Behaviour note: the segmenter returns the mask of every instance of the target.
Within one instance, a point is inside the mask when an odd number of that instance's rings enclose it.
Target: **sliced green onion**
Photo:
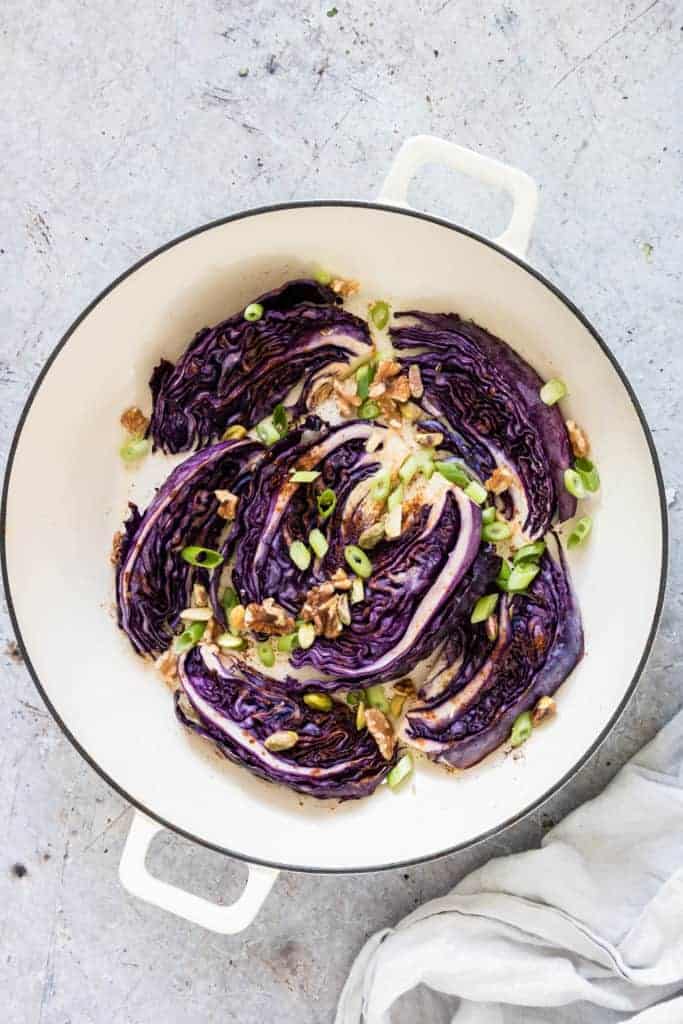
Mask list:
[[[210,549],[197,546],[187,546],[181,550],[180,554],[184,561],[192,565],[209,569],[213,569],[222,564],[224,559],[220,552]]]
[[[399,484],[390,494],[387,501],[387,507],[390,513],[398,506],[401,506],[404,499],[404,489],[402,484]]]
[[[499,521],[483,525],[481,533],[483,541],[496,543],[508,539],[511,535],[511,530],[509,524]]]
[[[592,518],[589,516],[584,516],[577,520],[568,538],[568,547],[573,548],[583,543],[590,533],[592,528]]]
[[[304,703],[309,707],[315,710],[327,712],[331,710],[333,705],[333,701],[327,694],[321,693],[308,693],[303,696]]]
[[[503,559],[501,565],[498,575],[496,579],[496,584],[503,590],[507,590],[507,584],[512,571],[512,567],[510,563],[507,559]]]
[[[398,761],[387,775],[387,784],[392,790],[397,788],[406,778],[412,774],[413,770],[413,761],[410,754],[406,752]]]
[[[264,745],[267,750],[271,752],[278,752],[287,750],[295,746],[299,738],[297,733],[292,730],[282,730],[273,733],[264,740]]]
[[[407,486],[416,474],[420,473],[430,480],[435,468],[431,455],[427,452],[420,452],[409,455],[404,461],[399,470],[399,477],[403,483]]]
[[[133,438],[122,445],[119,451],[120,457],[126,462],[133,462],[137,461],[146,455],[149,449],[149,441],[141,438]]]
[[[587,495],[588,491],[582,478],[577,471],[568,467],[564,473],[564,484],[567,491],[578,499],[584,499]]]
[[[297,632],[281,636],[278,638],[277,647],[279,652],[288,654],[295,650],[299,645]]]
[[[387,326],[390,316],[390,307],[387,302],[380,300],[372,304],[369,310],[370,317],[374,325],[377,329],[382,330]]]
[[[182,654],[194,647],[201,639],[204,633],[206,626],[206,622],[195,622],[186,627],[183,632],[174,638],[173,645],[173,651],[177,654]]]
[[[352,584],[350,595],[350,604],[356,604],[362,602],[364,599],[364,587],[363,580],[358,577],[354,577]]]
[[[543,554],[546,548],[545,542],[541,540],[539,541],[525,545],[516,551],[513,558],[513,564],[517,564],[530,560],[535,560]]]
[[[236,592],[232,586],[227,586],[224,590],[221,597],[221,604],[227,617],[232,609],[239,603],[239,598]]]
[[[216,642],[220,648],[231,650],[243,650],[246,646],[246,642],[244,638],[235,635],[230,632],[225,632],[216,637]]]
[[[380,470],[372,479],[370,489],[370,496],[372,500],[380,502],[386,501],[391,488],[391,476],[388,470]]]
[[[305,571],[310,566],[311,558],[311,554],[309,550],[303,542],[295,539],[289,547],[289,556],[292,561],[301,571]]]
[[[379,710],[386,714],[389,712],[389,702],[387,698],[382,684],[377,684],[366,688],[366,699],[369,706]]]
[[[256,650],[261,663],[266,667],[272,667],[275,662],[275,653],[270,641],[264,641],[256,644]]]
[[[250,303],[245,309],[243,315],[245,320],[252,322],[260,320],[264,313],[264,307],[259,303]]]
[[[566,385],[561,379],[555,378],[545,383],[540,390],[539,394],[541,399],[546,405],[551,406],[555,404],[566,396],[568,392]]]
[[[366,726],[365,705],[362,699],[357,704],[355,724],[358,731],[360,731]]]
[[[359,547],[366,550],[374,548],[385,536],[385,524],[382,522],[378,522],[364,529],[359,536],[358,541]]]
[[[358,417],[361,419],[373,419],[379,416],[381,410],[378,404],[374,400],[368,399],[362,404],[358,410]]]
[[[289,421],[287,412],[284,405],[282,403],[278,403],[275,407],[272,414],[272,421],[275,428],[281,437],[284,437],[287,433],[289,429]]]
[[[510,743],[512,747],[519,747],[529,738],[532,732],[533,726],[532,718],[530,712],[526,711],[516,717],[514,721],[510,735]]]
[[[309,535],[309,544],[315,554],[318,558],[323,558],[327,552],[329,548],[328,542],[324,535],[319,529],[314,528]]]
[[[362,366],[356,371],[357,393],[358,397],[364,401],[368,398],[370,386],[375,376],[375,367],[371,362]]]
[[[243,426],[239,424],[234,424],[225,430],[222,436],[222,441],[237,440],[244,438],[247,434],[247,429]]]
[[[299,627],[297,635],[299,646],[303,649],[309,649],[315,641],[316,636],[314,624],[310,623],[304,623]]]
[[[315,281],[321,285],[326,286],[330,284],[332,280],[332,274],[323,268],[319,267],[314,270],[313,276]]]
[[[294,483],[310,483],[317,479],[320,475],[320,471],[308,470],[297,470],[292,473],[289,480]]]
[[[600,487],[600,479],[598,471],[592,461],[586,458],[577,458],[574,463],[574,468],[581,478],[584,485],[589,492],[593,493],[598,491]]]
[[[356,574],[364,579],[369,578],[372,573],[372,563],[360,547],[353,545],[347,545],[344,550],[345,561]]]
[[[483,622],[493,613],[497,604],[499,596],[498,594],[490,594],[482,597],[477,601],[472,612],[470,620],[472,624]]]
[[[520,563],[513,567],[505,585],[508,592],[515,593],[525,591],[530,584],[539,572],[539,566],[533,562],[528,561]]]
[[[496,510],[494,506],[490,506],[483,509],[482,514],[482,522],[484,525],[488,525],[496,521]]]
[[[257,423],[255,430],[257,436],[262,443],[267,446],[271,446],[281,439],[281,435],[273,424],[271,416]]]
[[[462,488],[466,488],[470,482],[469,477],[462,467],[453,462],[447,462],[441,461],[435,463],[435,469],[447,480]]]
[[[365,700],[365,690],[358,690],[356,691],[349,691],[346,696],[346,701],[349,706],[353,707],[357,705]]]
[[[335,492],[331,489],[327,488],[320,493],[317,498],[317,504],[320,517],[324,520],[331,516],[336,506],[337,500]]]
[[[481,505],[486,501],[488,494],[485,488],[481,484],[473,480],[464,488],[464,492],[476,505]]]

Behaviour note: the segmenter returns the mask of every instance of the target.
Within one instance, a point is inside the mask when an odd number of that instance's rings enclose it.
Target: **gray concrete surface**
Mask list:
[[[566,789],[524,822],[466,854],[408,870],[361,877],[281,876],[260,919],[241,937],[220,939],[128,898],[117,882],[117,866],[131,811],[75,753],[41,705],[2,618],[0,845],[0,1018],[4,1024],[185,1024],[189,1022],[323,1024],[332,1020],[335,1001],[354,954],[367,936],[448,887],[485,859],[539,843],[547,826],[602,787],[628,757],[682,704],[680,648],[683,518],[681,514],[681,197],[680,122],[674,95],[680,84],[681,5],[663,0],[626,2],[425,0],[280,4],[270,0],[89,0],[5,0],[0,17],[2,106],[0,426],[5,452],[30,384],[56,341],[89,300],[136,259],[178,233],[241,208],[294,198],[375,196],[391,156],[404,137],[423,131],[445,136],[523,167],[541,183],[541,208],[530,258],[583,308],[619,356],[643,403],[659,448],[669,492],[672,538],[670,585],[660,633],[638,692],[613,735]],[[238,864],[165,835],[153,850],[153,869],[214,898],[231,899],[244,872]],[[413,194],[416,204],[483,230],[499,230],[505,208],[455,181],[427,172]],[[45,615],[59,595],[46,594]],[[435,1020],[414,1010],[406,1018]]]

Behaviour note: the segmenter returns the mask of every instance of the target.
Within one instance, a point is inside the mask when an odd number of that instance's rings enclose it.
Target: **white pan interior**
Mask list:
[[[642,424],[617,371],[585,325],[551,289],[501,252],[448,226],[402,212],[333,204],[261,212],[203,230],[150,259],[108,292],[73,330],[41,381],[20,432],[7,493],[6,554],[11,604],[34,673],[54,710],[91,761],[135,803],[189,835],[246,858],[297,868],[363,869],[423,858],[472,842],[519,815],[557,786],[597,741],[626,698],[654,628],[662,570],[663,526],[657,475]],[[109,550],[130,498],[144,505],[175,461],[156,455],[140,470],[127,470],[119,460],[120,412],[134,402],[149,410],[148,376],[160,356],[176,358],[196,330],[235,311],[261,291],[310,270],[317,263],[363,283],[350,308],[363,313],[369,300],[386,297],[395,307],[460,312],[507,340],[545,376],[563,376],[571,388],[565,411],[587,429],[604,486],[591,505],[596,524],[591,542],[569,558],[585,622],[587,656],[558,693],[558,717],[535,733],[518,760],[499,752],[466,773],[452,774],[421,762],[412,782],[394,794],[383,786],[371,799],[336,806],[305,799],[257,779],[214,755],[207,744],[189,737],[174,719],[171,690],[135,655],[115,625]]]

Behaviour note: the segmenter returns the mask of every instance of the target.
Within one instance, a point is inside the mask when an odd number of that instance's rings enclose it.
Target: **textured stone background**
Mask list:
[[[32,0],[5,0],[0,18],[2,109],[0,426],[4,454],[30,385],[60,335],[96,293],[143,254],[181,232],[239,209],[297,197],[373,197],[402,138],[425,131],[450,138],[524,168],[541,184],[541,209],[530,259],[578,302],[612,346],[638,392],[655,434],[667,483],[672,529],[671,577],[662,627],[638,692],[613,735],[567,788],[526,821],[475,850],[418,868],[364,877],[281,876],[258,922],[239,938],[218,938],[128,898],[117,882],[117,866],[131,811],[74,752],[40,704],[2,617],[0,844],[0,1017],[4,1024],[178,1024],[188,1022],[326,1024],[355,951],[370,933],[395,921],[421,901],[444,892],[470,868],[495,855],[537,844],[550,823],[602,787],[621,765],[680,705],[681,539],[681,275],[680,64],[683,8],[667,0],[604,3],[449,0],[359,2],[277,4],[274,0]],[[153,849],[153,869],[210,897],[231,899],[244,875],[242,866],[165,835]],[[497,200],[436,172],[425,173],[413,192],[415,204],[487,232],[501,229],[506,208]],[[60,594],[46,594],[45,615]]]

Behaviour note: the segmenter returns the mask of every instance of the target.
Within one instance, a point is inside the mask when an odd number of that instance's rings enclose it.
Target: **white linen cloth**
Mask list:
[[[601,795],[574,811],[546,835],[540,849],[494,859],[462,880],[449,895],[425,904],[395,927],[373,935],[359,954],[342,993],[335,1024],[391,1024],[393,1003],[403,994],[421,984],[440,994],[443,1005],[437,1019],[459,1024],[569,1024],[626,1021],[636,1024],[682,1024],[683,1015],[683,716],[682,711],[622,769]],[[434,1024],[434,1012],[421,1016],[410,1015],[411,1024]]]

